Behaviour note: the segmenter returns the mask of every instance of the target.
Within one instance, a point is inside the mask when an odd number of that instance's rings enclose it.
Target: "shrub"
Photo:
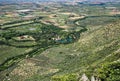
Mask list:
[[[102,66],[102,68],[98,69],[98,75],[102,80],[103,81],[120,81],[120,76],[119,78],[120,74],[120,62],[119,61],[115,61],[117,62],[107,63]]]
[[[75,74],[67,74],[65,75],[57,76],[53,76],[51,81],[77,81],[77,75]]]

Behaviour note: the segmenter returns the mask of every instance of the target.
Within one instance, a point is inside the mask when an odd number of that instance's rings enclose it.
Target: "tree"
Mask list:
[[[103,68],[98,69],[98,75],[101,79],[103,81],[120,81],[120,61],[116,61],[116,62],[109,63],[105,63],[102,67]]]

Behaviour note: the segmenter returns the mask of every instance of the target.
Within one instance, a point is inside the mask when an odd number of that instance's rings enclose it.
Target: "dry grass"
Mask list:
[[[75,20],[84,18],[86,16],[77,16],[75,17],[71,17],[68,19],[72,20]]]
[[[119,12],[111,12],[108,14],[113,15],[120,14],[120,10]]]
[[[24,80],[29,78],[36,74],[43,75],[45,75],[58,72],[59,70],[60,69],[56,69],[49,67],[44,67],[36,64],[44,62],[41,60],[30,58],[30,59],[26,59],[21,61],[18,65],[10,74],[10,76],[16,76],[20,78],[18,81],[24,81]],[[14,81],[14,78],[12,78],[13,80]]]

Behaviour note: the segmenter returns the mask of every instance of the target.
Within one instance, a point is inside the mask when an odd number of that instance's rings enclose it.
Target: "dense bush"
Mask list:
[[[107,63],[102,66],[102,68],[98,69],[98,75],[101,79],[103,81],[120,81],[120,61],[118,61],[111,63]]]

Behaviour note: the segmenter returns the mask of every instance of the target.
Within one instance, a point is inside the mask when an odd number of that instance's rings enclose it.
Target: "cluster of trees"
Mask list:
[[[117,62],[107,63],[103,64],[102,68],[98,69],[98,75],[101,79],[103,81],[120,81],[120,61],[115,61]]]
[[[7,40],[12,39],[10,38],[17,36],[21,36],[25,34],[23,33],[17,32],[14,30],[8,30],[4,31],[3,33],[1,33],[0,37],[2,37],[6,39]]]
[[[43,18],[44,17],[37,17],[37,18],[26,20],[20,20],[9,22],[1,24],[0,25],[1,26],[13,24],[25,22],[29,21],[33,21],[36,22]]]

